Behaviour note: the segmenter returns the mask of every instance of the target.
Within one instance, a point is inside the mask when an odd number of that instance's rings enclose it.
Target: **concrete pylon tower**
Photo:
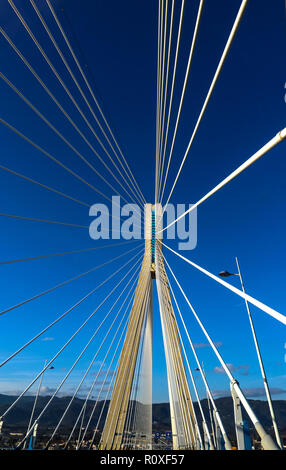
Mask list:
[[[158,296],[162,330],[166,362],[168,383],[173,444],[173,449],[195,449],[198,441],[196,420],[186,375],[176,318],[174,314],[170,292],[168,278],[166,273],[161,241],[160,237],[162,226],[162,206],[157,203],[155,210],[157,223],[156,228],[157,237],[156,241],[155,260],[156,283]]]
[[[167,275],[165,269],[161,240],[155,235],[161,230],[157,222],[161,220],[162,210],[161,205],[145,204],[145,251],[144,255],[125,337],[107,416],[100,443],[100,450],[117,450],[122,449],[124,428],[126,421],[140,342],[144,329],[147,325],[149,338],[148,345],[150,357],[149,374],[152,374],[152,280],[156,279],[163,338],[166,360],[173,444],[173,449],[196,448],[197,436],[195,418],[185,370],[179,338],[177,324],[172,305]],[[148,417],[151,431],[152,421],[152,412]],[[150,449],[151,442],[147,445]]]

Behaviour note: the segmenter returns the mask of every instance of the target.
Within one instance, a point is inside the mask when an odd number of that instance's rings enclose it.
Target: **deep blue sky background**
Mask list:
[[[172,203],[194,203],[269,140],[285,126],[285,10],[283,0],[250,0],[237,34],[173,195]],[[53,3],[76,51],[132,170],[147,200],[153,203],[154,195],[157,26],[157,2],[149,0],[143,2],[90,1],[62,0]],[[286,309],[285,294],[285,144],[283,142],[198,209],[198,243],[195,250],[183,254],[214,273],[224,270],[235,271],[235,255],[239,258],[248,293],[283,313]],[[260,376],[243,301],[171,254],[165,254],[213,339],[220,343],[220,352],[249,396],[264,398]],[[200,29],[165,196],[170,190],[241,1],[205,1]],[[113,247],[110,240],[110,249],[38,261],[1,266],[1,310],[17,303],[132,248],[132,243],[123,248]],[[1,317],[1,359],[6,357],[100,282],[124,261],[120,260],[112,265]],[[107,242],[93,242],[85,229],[1,218],[1,260],[5,260],[91,247]],[[0,126],[1,164],[90,204],[106,201],[46,158],[3,126]],[[1,171],[1,212],[86,225],[90,223],[88,208],[69,201]],[[114,286],[112,282],[60,324],[2,369],[1,393],[22,390],[46,360],[51,357]],[[111,198],[112,191],[51,132],[4,83],[0,82],[1,116]],[[5,41],[1,38],[1,70],[78,149],[108,178],[108,173],[71,127]],[[253,315],[270,383],[276,398],[285,399],[285,327],[253,307]],[[1,25],[97,149],[97,144],[20,24],[8,3],[1,2]],[[179,294],[185,319],[215,395],[228,394],[228,380],[216,367],[220,366]],[[165,367],[157,303],[155,294],[154,321],[154,401],[168,401]],[[178,106],[198,4],[187,0],[174,99],[174,111]],[[28,2],[15,1],[17,5],[68,86],[80,101],[78,93]],[[56,363],[46,384],[50,390],[59,382],[98,324],[96,319]],[[74,372],[66,389],[72,390],[94,354],[93,347]],[[43,0],[36,2],[65,53],[66,48]],[[116,297],[112,296],[97,318],[102,317]],[[175,23],[177,29],[179,8],[177,4]],[[177,250],[177,240],[169,244]],[[238,278],[228,278],[237,286]],[[199,389],[204,397],[203,389],[199,381]],[[111,182],[121,192],[116,182]]]

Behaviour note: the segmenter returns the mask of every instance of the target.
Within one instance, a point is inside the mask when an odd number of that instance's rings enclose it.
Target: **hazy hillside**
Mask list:
[[[12,411],[6,416],[3,428],[17,430],[25,429],[29,420],[34,400],[33,396],[28,396],[22,398]],[[55,398],[41,419],[39,429],[55,426],[69,403],[70,397]],[[216,399],[216,404],[227,432],[232,439],[235,436],[233,424],[233,403],[230,397]],[[160,404],[153,404],[153,431],[165,431],[170,430],[170,416],[168,403],[162,403]],[[248,400],[254,411],[267,430],[271,431],[271,422],[267,402],[260,400]],[[277,421],[283,437],[286,437],[286,401],[276,400],[273,403]],[[63,428],[71,428],[74,424],[83,404],[83,400],[75,398],[63,422]],[[15,396],[0,395],[0,413],[1,415],[16,398]],[[39,414],[49,399],[47,395],[46,397],[39,397],[35,415],[35,417]],[[91,425],[96,426],[103,402],[99,402],[95,410]],[[202,406],[207,420],[209,420],[209,413],[207,404],[207,400],[202,400]],[[95,402],[90,400],[87,405],[87,415],[89,416],[94,406]],[[106,415],[107,406],[106,405],[98,428],[101,429]],[[196,402],[194,405],[198,418],[199,416],[199,409]],[[253,427],[248,419],[250,431]]]

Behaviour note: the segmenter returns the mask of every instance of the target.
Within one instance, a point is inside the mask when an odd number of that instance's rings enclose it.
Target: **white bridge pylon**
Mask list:
[[[171,424],[173,440],[173,449],[196,449],[201,439],[199,430],[194,411],[186,375],[176,319],[174,314],[162,252],[162,243],[156,237],[157,221],[161,219],[162,211],[162,205],[145,204],[145,251],[125,338],[105,424],[100,445],[101,450],[122,449],[132,387],[134,381],[136,365],[139,353],[140,339],[144,336],[147,347],[143,348],[148,358],[148,375],[147,396],[147,402],[144,408],[144,434],[141,428],[141,446],[150,449],[152,445],[152,292],[152,279],[156,281],[166,362],[170,407]]]

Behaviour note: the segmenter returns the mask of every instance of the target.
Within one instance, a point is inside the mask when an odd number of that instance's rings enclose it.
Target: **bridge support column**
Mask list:
[[[118,450],[122,448],[123,434],[131,392],[134,375],[140,342],[143,330],[144,320],[151,307],[150,298],[152,294],[152,285],[151,272],[152,268],[151,257],[151,235],[152,213],[152,204],[147,204],[145,208],[145,253],[130,315],[129,321],[115,381],[104,428],[100,444],[100,449],[105,450]]]
[[[178,331],[176,318],[173,309],[169,286],[168,278],[165,269],[165,265],[162,252],[162,245],[160,239],[156,240],[155,261],[156,280],[162,328],[166,362],[170,404],[170,410],[174,449],[197,449],[197,440],[196,421],[194,416],[193,407],[188,384],[185,369]],[[154,208],[157,220],[161,220],[162,209],[161,205],[157,204]],[[160,234],[160,226],[157,226],[157,230]]]

